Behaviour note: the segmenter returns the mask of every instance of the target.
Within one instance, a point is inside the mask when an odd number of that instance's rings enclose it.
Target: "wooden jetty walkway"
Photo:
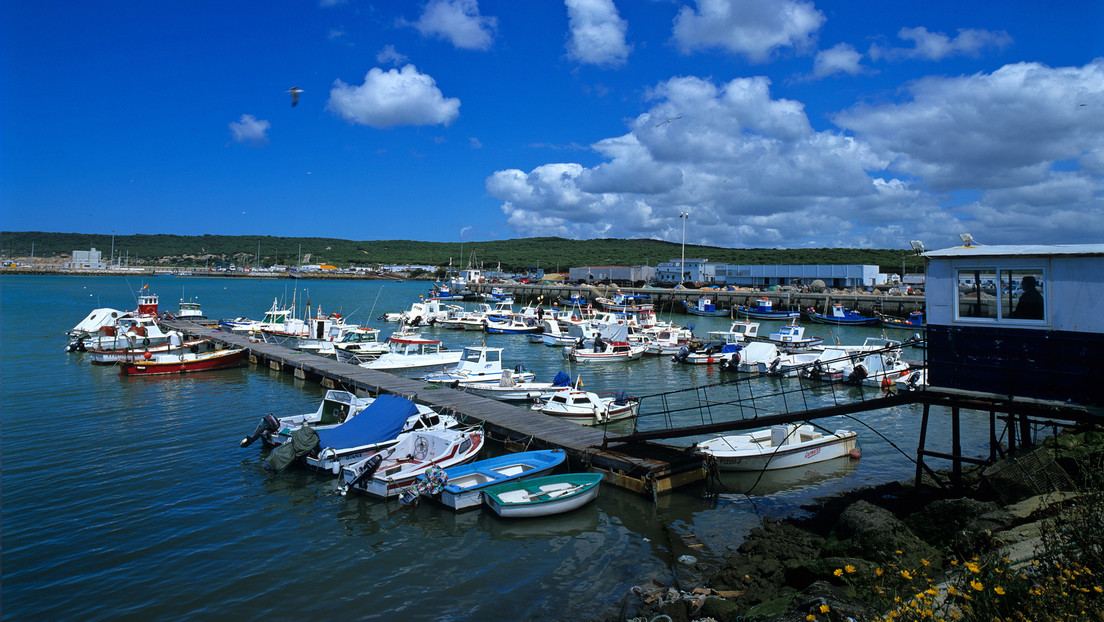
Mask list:
[[[706,470],[701,457],[678,447],[652,442],[622,442],[606,445],[606,436],[600,429],[581,425],[516,406],[449,388],[361,367],[267,343],[254,341],[245,336],[217,330],[187,321],[163,321],[167,327],[191,336],[207,338],[225,346],[246,348],[251,364],[293,374],[297,378],[316,381],[328,388],[342,388],[362,395],[386,393],[401,395],[454,416],[464,423],[482,424],[489,437],[508,443],[540,448],[562,448],[577,463],[592,471],[604,472],[607,482],[644,494],[656,495],[705,478]]]

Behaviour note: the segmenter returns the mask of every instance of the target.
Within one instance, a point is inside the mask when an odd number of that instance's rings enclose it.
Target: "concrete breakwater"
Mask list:
[[[694,304],[700,296],[709,296],[718,308],[731,309],[738,305],[751,306],[760,298],[770,299],[777,310],[801,310],[811,307],[824,314],[834,304],[839,303],[868,315],[876,311],[895,317],[907,317],[912,311],[924,311],[924,297],[920,295],[893,295],[882,293],[855,293],[843,291],[811,292],[785,291],[764,291],[747,288],[734,290],[666,289],[586,285],[571,285],[542,282],[531,284],[496,284],[480,283],[469,286],[474,292],[490,292],[491,287],[499,287],[515,296],[519,301],[532,302],[543,296],[543,304],[549,304],[559,299],[568,299],[572,292],[580,292],[590,303],[599,297],[609,297],[618,291],[627,294],[646,294],[652,297],[657,313],[684,312],[683,302]]]

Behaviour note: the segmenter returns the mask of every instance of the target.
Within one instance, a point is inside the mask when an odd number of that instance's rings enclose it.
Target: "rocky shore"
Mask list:
[[[1104,556],[1091,551],[1090,562],[1081,562],[1082,550],[1070,553],[1079,538],[1092,538],[1098,551],[1104,505],[1100,471],[1103,436],[1096,432],[1049,439],[1045,446],[986,467],[969,470],[957,487],[930,481],[919,487],[901,482],[856,490],[809,507],[810,517],[798,519],[765,519],[718,568],[696,567],[702,585],[679,589],[656,582],[633,590],[618,620],[811,622],[886,619],[990,619],[971,614],[1015,606],[1014,598],[1025,598],[1052,583],[1045,570],[1104,564]],[[1092,568],[1084,575],[1093,579],[1076,596],[1093,604],[1065,619],[1103,620],[1104,594],[1104,568]],[[1061,596],[1066,597],[1074,588],[1062,588]],[[1077,602],[1054,607],[1078,608]]]

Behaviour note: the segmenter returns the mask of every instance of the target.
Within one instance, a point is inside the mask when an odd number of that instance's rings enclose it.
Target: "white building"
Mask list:
[[[665,283],[694,282],[711,283],[716,283],[716,269],[719,264],[709,264],[707,258],[687,258],[684,263],[680,257],[658,264],[655,273],[656,282]],[[680,271],[680,265],[684,267]]]
[[[586,283],[602,282],[607,281],[625,285],[631,285],[641,282],[649,282],[656,278],[656,270],[649,266],[638,265],[636,266],[594,266],[576,267],[569,270],[569,281],[575,283],[582,281]]]
[[[107,268],[106,263],[102,261],[102,253],[93,247],[90,251],[80,251],[76,250],[72,251],[72,258],[70,262],[66,263],[63,267],[70,269],[95,269],[102,270]]]

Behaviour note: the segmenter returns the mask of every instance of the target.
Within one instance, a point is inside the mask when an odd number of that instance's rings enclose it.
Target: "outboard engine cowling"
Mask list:
[[[366,460],[364,467],[358,475],[353,480],[348,483],[348,487],[353,487],[361,481],[368,478],[371,478],[378,469],[383,459],[382,453],[377,453]]]
[[[244,438],[240,441],[240,446],[243,448],[247,447],[253,443],[264,434],[274,432],[279,429],[279,423],[272,413],[264,416],[253,433],[249,436]]]

